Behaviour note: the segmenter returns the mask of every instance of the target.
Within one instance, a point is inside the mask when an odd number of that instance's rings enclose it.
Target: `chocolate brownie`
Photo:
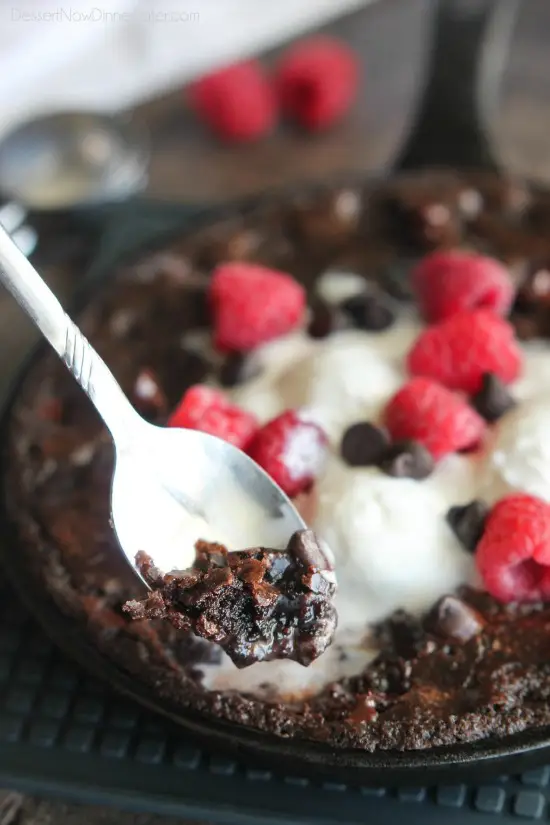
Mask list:
[[[177,630],[190,630],[196,635],[220,646],[238,667],[246,667],[254,663],[276,659],[292,659],[306,666],[319,657],[332,641],[337,622],[337,614],[331,600],[337,586],[333,565],[324,552],[312,530],[300,530],[291,536],[286,552],[259,548],[230,552],[221,545],[199,541],[196,546],[196,559],[189,570],[164,574],[156,568],[148,555],[140,552],[136,560],[138,569],[152,591],[143,601],[129,600],[122,609],[135,620],[152,619],[168,619]]]
[[[311,739],[337,748],[386,749],[423,749],[509,734],[550,723],[550,605],[505,605],[471,588],[449,596],[422,617],[400,613],[369,629],[379,652],[358,676],[344,677],[297,701],[263,698],[245,690],[209,690],[200,674],[221,660],[219,648],[164,621],[132,620],[121,610],[124,601],[146,598],[117,548],[109,522],[109,488],[113,457],[111,442],[91,405],[51,353],[44,354],[27,375],[5,429],[5,497],[29,571],[43,584],[58,607],[102,653],[138,680],[182,708],[279,736]],[[248,365],[239,357],[229,364],[209,344],[208,276],[215,263],[239,258],[289,271],[304,284],[315,310],[311,333],[321,338],[344,324],[376,329],[392,323],[389,298],[407,304],[412,296],[407,273],[421,254],[456,243],[496,255],[509,266],[520,287],[511,318],[523,338],[550,335],[546,271],[550,258],[550,197],[525,185],[489,176],[428,172],[373,185],[354,180],[271,198],[190,234],[183,232],[162,249],[123,264],[82,313],[79,322],[144,416],[162,425],[186,387],[216,373],[224,385],[246,380]],[[359,305],[352,302],[336,313],[314,302],[316,281],[328,269],[352,270],[378,290],[379,302]],[[479,513],[472,510],[453,518],[466,544],[479,529]],[[495,399],[495,387],[487,385],[478,407],[494,418],[502,406],[502,398]]]

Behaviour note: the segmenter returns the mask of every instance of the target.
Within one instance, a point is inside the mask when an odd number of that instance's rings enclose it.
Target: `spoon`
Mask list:
[[[66,313],[47,285],[4,229],[0,226],[0,279],[36,325],[92,401],[110,432],[115,446],[115,464],[111,492],[112,523],[122,551],[136,573],[135,558],[137,551],[146,551],[163,573],[188,568],[194,561],[194,543],[199,539],[219,542],[233,549],[261,546],[284,550],[292,533],[307,527],[287,496],[257,464],[237,448],[213,436],[194,430],[158,427],[147,422],[135,411],[107,366]]]
[[[123,200],[146,185],[149,156],[148,136],[130,117],[98,113],[73,111],[56,113],[36,118],[18,125],[0,140],[0,191],[27,209],[42,211],[76,208]]]
[[[0,209],[0,223],[13,237],[16,243],[27,256],[33,252],[38,242],[38,235],[34,228],[26,223],[28,209],[40,212],[63,210],[79,210],[123,201],[144,188],[148,179],[149,145],[147,133],[128,117],[98,113],[74,111],[50,114],[21,123],[0,139],[0,192],[10,199]]]

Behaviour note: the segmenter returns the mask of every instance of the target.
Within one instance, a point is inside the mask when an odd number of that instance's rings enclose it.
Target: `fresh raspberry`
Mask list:
[[[412,439],[421,443],[429,450],[436,461],[449,453],[466,450],[477,446],[482,440],[486,427],[484,420],[460,397],[439,384],[427,378],[420,377],[412,379],[393,396],[385,409],[385,423],[392,437],[396,441]]]
[[[289,497],[295,497],[309,488],[323,467],[327,452],[327,439],[323,431],[314,423],[301,419],[296,411],[288,410],[269,422],[258,431],[249,445],[247,452],[275,481]]]
[[[168,420],[168,426],[199,430],[208,433],[228,442],[241,449],[245,449],[258,428],[258,423],[256,417],[228,401],[224,394],[217,390],[203,385],[195,385],[188,389]]]
[[[422,313],[428,322],[438,322],[465,310],[486,309],[504,316],[509,312],[514,294],[513,284],[507,269],[496,259],[481,255],[460,250],[453,251],[437,251],[425,257],[418,265],[412,275],[413,284]]]
[[[265,342],[289,332],[300,324],[305,313],[306,301],[304,289],[289,275],[257,265],[243,262],[222,264],[214,272],[210,288],[210,297],[214,318],[214,343],[221,351],[248,351]]]
[[[276,73],[276,84],[282,109],[302,126],[311,131],[319,131],[327,128],[342,118],[350,107],[356,94],[359,78],[359,67],[357,57],[344,43],[330,37],[318,36],[301,42],[290,48],[283,56]]]
[[[228,141],[241,142],[257,140],[272,131],[275,123],[277,111],[275,96],[260,63],[256,61],[246,61],[228,67],[204,77],[193,84],[189,90],[190,102],[198,114],[219,137]]]
[[[411,374],[429,377],[452,389],[474,394],[480,390],[484,374],[491,373],[506,384],[517,378],[521,367],[521,353],[514,337],[514,331],[511,325],[495,314],[484,310],[462,312],[423,331],[408,354],[408,368]]]
[[[546,600],[550,598],[550,505],[537,497],[524,494],[512,494],[499,501],[493,508],[488,517],[483,535],[477,547],[476,562],[487,591],[502,602]]]

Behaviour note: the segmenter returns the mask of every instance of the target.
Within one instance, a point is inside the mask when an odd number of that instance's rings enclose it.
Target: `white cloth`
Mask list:
[[[253,54],[299,34],[345,12],[367,4],[373,0],[196,0],[101,0],[96,3],[79,0],[4,0],[0,7],[0,132],[17,121],[47,111],[73,108],[115,110],[133,105],[184,83],[199,74],[230,61]]]

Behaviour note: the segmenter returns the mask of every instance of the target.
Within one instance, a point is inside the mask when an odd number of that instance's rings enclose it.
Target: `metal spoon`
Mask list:
[[[196,431],[154,426],[141,418],[131,405],[107,366],[66,313],[52,292],[6,231],[0,227],[0,279],[34,322],[95,405],[113,438],[116,456],[111,495],[112,522],[122,550],[133,568],[136,554],[140,549],[150,554],[158,567],[166,572],[191,566],[194,556],[194,542],[200,538],[223,543],[231,549],[261,546],[283,549],[294,531],[306,528],[304,523],[288,498],[263,470],[237,448],[215,437]]]
[[[127,116],[74,111],[43,116],[20,124],[0,139],[0,193],[11,199],[0,208],[0,224],[11,233],[15,242],[27,256],[33,252],[38,242],[38,235],[34,228],[26,223],[28,210],[45,211],[68,209],[80,209],[124,200],[144,188],[146,184],[149,158],[149,143],[146,131]]]
[[[143,188],[146,183],[149,158],[149,142],[145,130],[127,116],[77,111],[51,114],[19,124],[0,140],[0,190],[8,197],[27,208],[42,211],[83,207],[105,202],[123,200]]]

